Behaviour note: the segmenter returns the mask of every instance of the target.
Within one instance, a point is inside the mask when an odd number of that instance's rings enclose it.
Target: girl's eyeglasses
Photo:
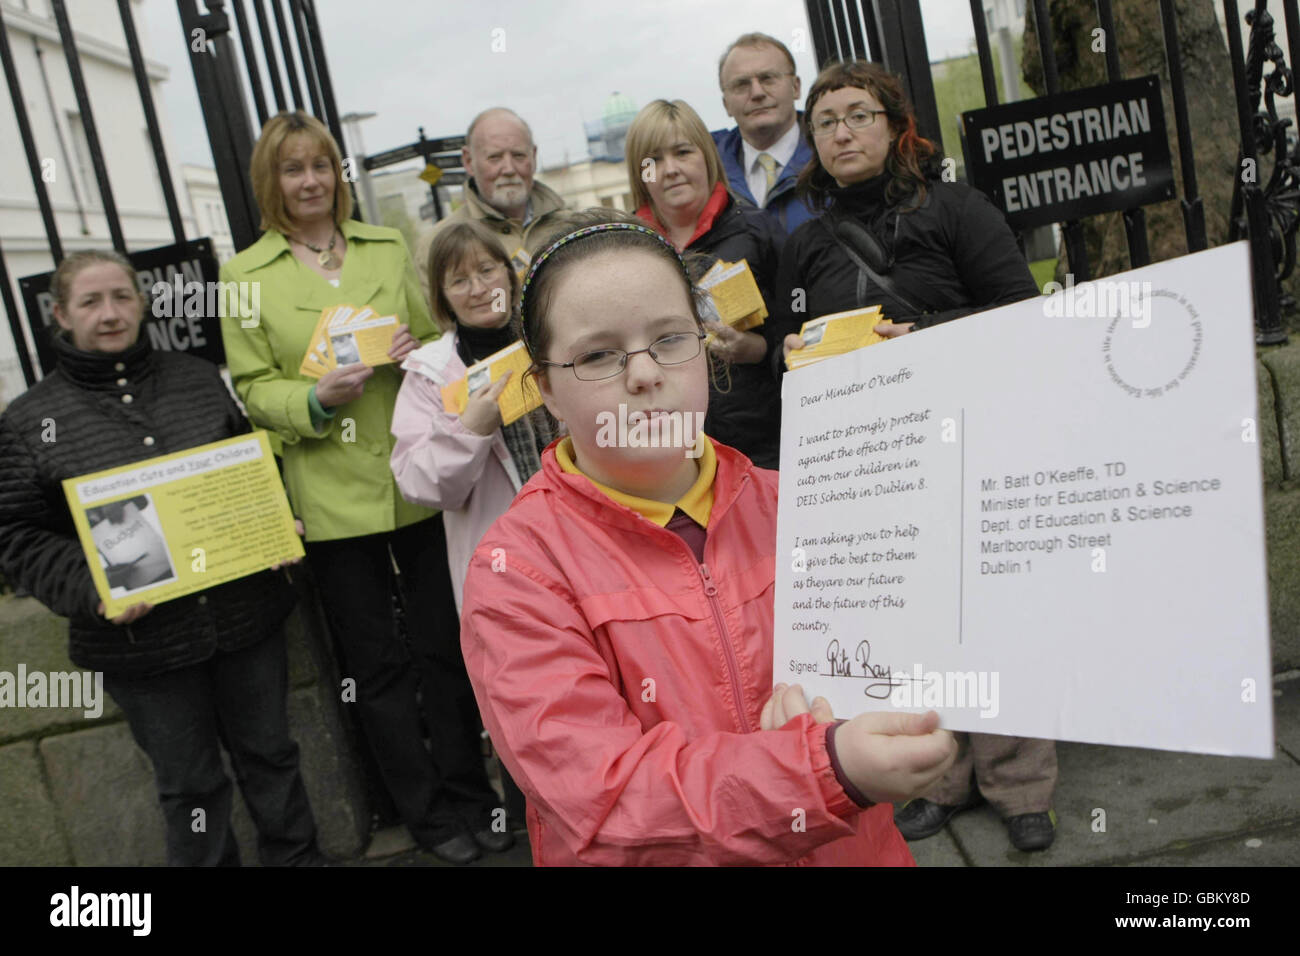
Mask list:
[[[630,357],[642,353],[648,353],[659,366],[672,366],[686,363],[697,357],[701,351],[701,341],[707,337],[703,332],[670,333],[658,339],[646,348],[630,351],[618,349],[603,349],[579,354],[573,361],[565,363],[538,361],[537,365],[571,368],[578,379],[585,381],[598,381],[616,376],[624,370]]]

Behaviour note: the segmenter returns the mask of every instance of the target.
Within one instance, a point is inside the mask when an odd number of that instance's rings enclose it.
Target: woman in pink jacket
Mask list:
[[[473,557],[463,592],[462,647],[483,718],[504,762],[528,798],[528,827],[536,865],[725,864],[911,865],[912,857],[893,823],[890,802],[924,791],[954,759],[954,743],[934,714],[869,713],[836,723],[822,698],[808,705],[800,687],[771,686],[778,476],[698,432],[709,397],[704,334],[688,272],[676,250],[652,229],[604,214],[593,214],[586,225],[554,241],[532,261],[520,305],[524,336],[545,403],[570,434],[545,450],[540,471],[483,539]]]
[[[464,221],[441,230],[430,247],[428,273],[434,286],[433,314],[445,335],[411,353],[402,366],[408,373],[400,389],[391,426],[396,440],[390,463],[399,489],[407,501],[443,510],[451,575],[458,611],[461,605],[464,577],[475,546],[493,522],[504,513],[524,482],[540,468],[540,453],[555,436],[555,429],[542,408],[505,427],[496,403],[510,376],[472,394],[461,415],[445,411],[440,389],[465,377],[467,367],[514,343],[519,338],[511,323],[519,285],[517,274],[492,232],[477,221]]]

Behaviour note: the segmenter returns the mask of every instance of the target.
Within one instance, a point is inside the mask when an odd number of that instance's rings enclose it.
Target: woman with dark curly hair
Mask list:
[[[882,335],[897,335],[1039,294],[1031,273],[1002,214],[978,189],[940,179],[937,146],[918,134],[914,114],[898,78],[874,63],[853,61],[829,65],[818,77],[807,97],[803,118],[805,134],[815,153],[800,177],[799,188],[820,216],[798,228],[786,243],[778,272],[775,321],[784,333],[796,333],[805,319],[877,304],[895,324],[876,328]],[[802,343],[793,334],[786,342],[786,352]]]
[[[821,216],[802,225],[785,244],[777,282],[778,332],[785,332],[784,354],[804,345],[797,332],[805,319],[877,304],[895,324],[875,326],[879,334],[892,337],[1037,295],[1034,279],[1001,212],[977,189],[938,177],[937,146],[918,135],[914,114],[898,78],[875,64],[858,61],[830,65],[818,76],[805,103],[804,124],[815,155],[800,176],[800,189]],[[1020,850],[1042,849],[1053,843],[1055,820],[1051,805],[1058,772],[1053,741],[994,735],[958,733],[958,761],[924,797],[907,802],[896,814],[896,823],[907,840],[921,839],[937,833],[955,814],[987,799],[1005,820],[1012,843]],[[806,303],[806,312],[795,312],[792,303]]]

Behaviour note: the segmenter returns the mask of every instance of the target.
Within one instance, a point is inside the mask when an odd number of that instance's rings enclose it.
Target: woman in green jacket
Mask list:
[[[262,217],[263,237],[222,266],[221,281],[238,283],[242,302],[255,305],[243,315],[222,316],[223,335],[230,374],[251,420],[282,439],[285,481],[291,502],[305,529],[306,550],[334,636],[345,657],[343,677],[353,679],[362,725],[394,803],[417,841],[443,859],[463,864],[479,856],[479,848],[508,849],[510,837],[491,828],[497,800],[487,780],[479,745],[480,722],[460,652],[441,518],[437,512],[407,503],[397,490],[388,463],[392,450],[391,419],[401,379],[400,362],[411,350],[438,337],[405,244],[399,232],[351,220],[351,196],[343,178],[340,151],[325,126],[297,110],[270,118],[251,156],[251,178]],[[401,322],[389,353],[394,364],[341,366],[314,381],[299,370],[323,309],[340,304],[372,308],[377,315],[396,315]],[[395,564],[410,644],[409,654],[398,633],[392,607]],[[421,727],[418,683],[426,727]]]

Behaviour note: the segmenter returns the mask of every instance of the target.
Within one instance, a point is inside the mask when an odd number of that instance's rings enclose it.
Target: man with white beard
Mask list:
[[[522,275],[528,264],[527,253],[523,251],[530,233],[563,207],[563,201],[557,193],[534,179],[537,152],[528,124],[509,109],[497,107],[480,112],[470,124],[462,152],[462,161],[467,174],[464,202],[456,211],[439,222],[417,245],[415,261],[428,301],[433,302],[427,273],[429,248],[434,237],[449,222],[470,219],[481,220],[497,234],[503,248]]]

